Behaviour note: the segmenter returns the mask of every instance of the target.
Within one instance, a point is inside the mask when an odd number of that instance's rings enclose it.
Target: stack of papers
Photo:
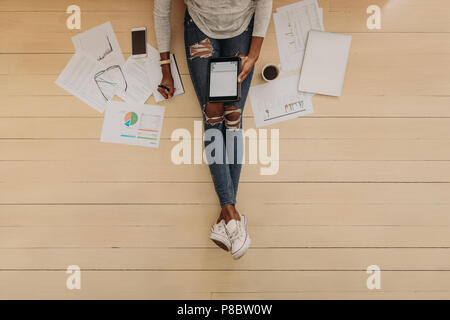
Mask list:
[[[297,87],[299,80],[299,76],[309,31],[312,30],[323,30],[323,11],[318,6],[317,0],[305,0],[293,4],[278,8],[273,15],[281,66],[281,73],[277,79],[264,84],[251,87],[249,93],[256,127],[260,127],[284,121],[313,113],[312,94],[299,92]]]
[[[128,83],[123,70],[125,60],[110,22],[108,22],[75,36],[72,39],[76,52],[58,78],[56,84],[80,99],[99,112],[103,112],[107,104],[117,92],[124,92],[128,90]]]
[[[156,90],[162,78],[159,52],[147,43],[147,58],[135,58],[131,57],[125,62],[122,52],[110,22],[107,22],[71,38],[75,48],[75,53],[57,79],[55,83],[101,113],[106,110],[104,121],[101,141],[154,147],[158,147],[164,112],[164,107],[143,105],[153,93],[157,103],[166,99]],[[172,63],[172,73],[174,80],[175,88],[174,97],[185,92],[183,87],[174,55],[171,55]],[[126,102],[112,102],[114,95],[121,97]]]

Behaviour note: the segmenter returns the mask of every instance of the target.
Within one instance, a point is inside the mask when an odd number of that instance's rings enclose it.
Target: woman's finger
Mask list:
[[[241,83],[245,80],[245,79],[247,75],[247,74],[243,72],[239,75],[238,82]]]
[[[242,72],[240,73],[238,77],[238,81],[239,83],[243,82],[249,73],[249,72],[248,68],[243,68]]]
[[[167,90],[164,89],[160,87],[157,88],[157,89],[160,94],[161,92],[161,94],[166,100],[168,97]]]
[[[242,69],[242,70],[238,76],[238,81],[240,84],[243,80],[244,75],[245,77],[246,70],[244,65]]]

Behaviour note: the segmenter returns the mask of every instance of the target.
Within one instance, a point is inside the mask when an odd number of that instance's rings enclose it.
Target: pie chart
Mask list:
[[[134,112],[129,112],[125,114],[124,121],[125,126],[130,127],[137,123],[138,119],[138,115]]]

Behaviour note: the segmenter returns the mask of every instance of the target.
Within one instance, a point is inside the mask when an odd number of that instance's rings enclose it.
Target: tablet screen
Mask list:
[[[210,77],[210,89],[209,93],[210,97],[232,97],[237,96],[238,92],[237,91],[238,61],[220,61],[218,62],[211,62]]]

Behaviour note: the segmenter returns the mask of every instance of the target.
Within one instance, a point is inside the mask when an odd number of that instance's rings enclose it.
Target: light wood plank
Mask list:
[[[334,32],[403,32],[407,33],[416,32],[450,32],[450,22],[445,8],[449,5],[445,0],[431,0],[427,1],[415,0],[380,0],[376,1],[368,0],[334,0],[329,2],[329,13],[324,17],[325,29]],[[366,9],[373,4],[379,5],[382,10],[382,30],[367,30],[366,21],[369,16],[366,12]]]
[[[0,213],[0,227],[43,227],[110,226],[182,226],[194,223],[196,226],[209,227],[215,220],[219,212],[219,205],[215,203],[209,204],[155,204],[132,204],[128,205],[106,204],[99,204],[93,205],[83,204],[15,205],[2,205]],[[252,226],[400,226],[450,226],[449,204],[400,204],[396,203],[366,204],[350,203],[346,204],[296,203],[267,203],[256,201],[240,201],[237,209],[250,217]],[[275,211],[282,213],[278,215],[276,220],[272,218]]]
[[[122,12],[145,11],[153,11],[153,1],[145,0],[116,0],[112,3],[107,0],[98,0],[94,1],[88,0],[79,0],[78,2],[83,11],[91,12],[111,12],[118,11]],[[4,11],[8,12],[12,11],[29,12],[37,11],[42,12],[54,12],[59,11],[60,6],[64,12],[66,7],[73,3],[67,0],[63,0],[59,1],[58,8],[55,8],[55,3],[51,0],[41,0],[38,5],[34,0],[3,0],[0,4],[0,12]],[[182,3],[174,1],[173,6],[173,13],[183,12],[184,7]],[[293,2],[290,0],[275,0],[274,11],[277,6],[285,5]],[[329,0],[318,0],[320,8],[329,8]]]
[[[358,291],[360,298],[375,296],[374,292],[367,289],[366,284],[367,275],[365,271],[346,272],[326,271],[294,272],[275,271],[271,272],[257,271],[200,272],[194,271],[147,271],[125,272],[116,271],[106,272],[86,271],[82,272],[82,290],[66,290],[65,283],[68,275],[63,271],[1,271],[0,276],[0,297],[12,299],[19,297],[27,299],[35,298],[56,299],[80,299],[88,297],[92,299],[142,299],[159,297],[163,298],[185,296],[195,297],[202,293],[219,292],[229,293],[244,292],[262,293],[267,292],[315,292],[316,297],[318,292],[335,292],[340,288],[345,288],[346,293]],[[382,290],[375,292],[381,297],[385,292],[402,296],[398,291],[406,292],[404,296],[411,296],[411,291],[447,291],[450,284],[450,272],[423,272],[415,271],[405,272],[385,271],[383,275]],[[26,292],[21,291],[23,287],[29,288]]]
[[[216,203],[216,196],[213,191],[212,183],[168,183],[164,182],[156,183],[56,183],[46,184],[44,189],[40,183],[0,183],[0,204],[18,204],[79,203],[94,204],[115,203],[120,204],[141,203]],[[450,184],[432,183],[274,183],[265,184],[257,183],[243,183],[240,189],[239,200],[255,202],[262,198],[264,203],[325,203],[329,204],[372,203],[381,204],[385,203],[434,204],[449,204]]]
[[[92,1],[90,0],[79,0],[77,3],[83,11],[99,11],[103,10],[118,11],[128,11],[152,10],[153,6],[153,1],[142,0],[114,1],[113,2],[101,0]],[[21,11],[25,12],[36,11],[47,12],[63,11],[74,2],[67,0],[62,0],[58,1],[58,6],[55,6],[55,2],[52,0],[43,0],[38,3],[32,0],[21,0],[17,1],[7,0],[3,0],[0,4],[0,11]]]
[[[8,55],[0,54],[0,75],[5,75],[9,74],[9,66],[11,65],[10,61],[11,57],[11,55]]]
[[[0,161],[0,172],[1,180],[5,182],[115,182],[210,182],[210,173],[206,164],[189,166],[172,164],[149,160],[111,160],[107,162],[100,160],[77,160],[75,161]],[[450,182],[450,161],[280,161],[277,175],[269,176],[261,175],[261,165],[247,165],[242,172],[240,182],[265,182],[269,183],[278,182]]]
[[[319,160],[359,161],[364,160],[374,161],[387,160],[415,161],[420,160],[438,160],[445,161],[450,160],[450,140],[402,140],[368,139],[355,140],[351,139],[338,140],[332,139],[305,139],[303,140],[280,140],[279,156],[282,161]],[[161,140],[159,149],[104,143],[97,140],[68,140],[50,139],[46,140],[30,139],[5,139],[0,141],[0,149],[9,151],[0,155],[0,160],[111,160],[109,159],[136,161],[136,159],[148,160],[152,163],[171,163],[171,150],[178,142],[165,140]],[[300,122],[304,119],[294,119],[291,123]],[[244,162],[248,165],[248,156]]]
[[[394,291],[390,292],[384,291],[381,292],[376,290],[372,291],[345,291],[338,290],[334,291],[314,291],[316,292],[304,291],[278,292],[260,292],[262,293],[248,292],[244,293],[238,292],[227,293],[219,292],[212,292],[212,300],[362,300],[431,300],[445,300],[450,298],[450,292],[446,291],[420,291],[416,290],[412,291]]]
[[[87,248],[80,249],[74,248],[57,249],[47,248],[43,249],[37,248],[30,249],[0,249],[2,257],[0,261],[0,270],[64,270],[70,265],[76,264],[84,270],[130,270],[218,270],[253,270],[258,271],[265,270],[306,271],[310,270],[363,271],[370,265],[376,264],[383,270],[392,270],[402,271],[406,270],[449,271],[450,265],[448,258],[449,249],[400,249],[346,248],[332,249],[324,248],[320,249],[308,248],[283,248],[255,250],[250,250],[243,260],[233,261],[227,253],[217,248],[192,249],[168,248],[163,249],[155,248],[121,248],[109,249]]]
[[[133,226],[93,227],[89,226],[81,227],[5,227],[1,229],[0,248],[80,248],[117,248],[140,248],[144,247],[161,248],[203,248],[207,247],[216,248],[215,244],[209,239],[210,227],[198,227],[191,222],[189,226]],[[304,226],[252,226],[250,223],[249,232],[252,238],[252,248],[308,247],[395,247],[406,248],[410,247],[433,248],[450,248],[450,227],[446,226]],[[251,222],[255,214],[251,212],[247,214]]]

